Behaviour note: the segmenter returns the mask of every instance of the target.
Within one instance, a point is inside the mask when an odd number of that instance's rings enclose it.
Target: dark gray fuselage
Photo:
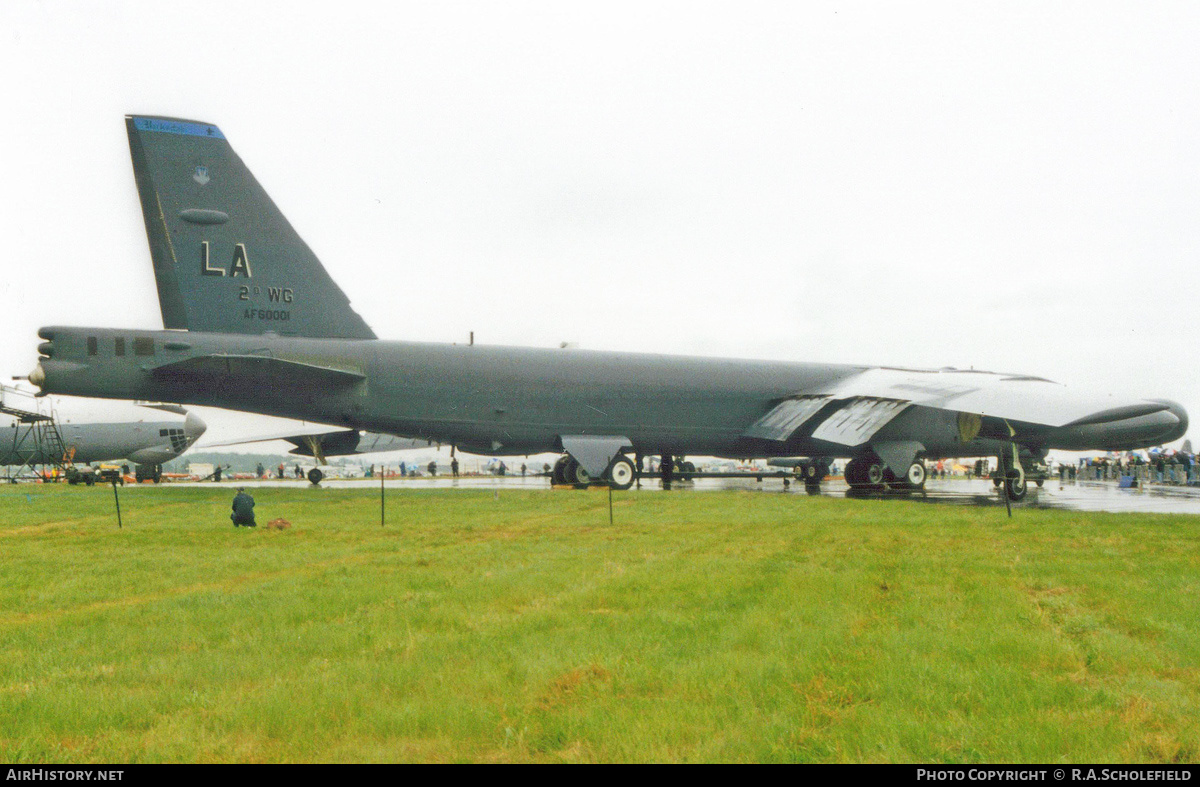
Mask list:
[[[124,399],[148,399],[214,406],[420,438],[484,454],[524,454],[561,450],[563,435],[625,436],[638,452],[748,457],[781,456],[855,456],[869,449],[814,440],[806,429],[782,443],[744,438],[744,431],[785,397],[829,385],[864,371],[862,366],[722,359],[607,352],[363,340],[315,339],[192,332],[50,327],[43,330],[43,390],[49,393]],[[1000,444],[984,436],[963,444],[952,412],[913,406],[882,429],[879,439],[920,439],[927,457],[995,454]],[[214,371],[179,378],[161,374],[163,367],[211,355],[250,356],[336,369],[359,375],[357,379],[307,382],[274,372]],[[140,339],[152,354],[115,356],[112,349],[118,337],[130,348]]]
[[[855,374],[864,367],[600,352],[362,340],[341,340],[164,331],[132,331],[52,327],[44,330],[54,338],[43,346],[46,392],[125,399],[138,398],[215,406],[422,438],[486,453],[511,454],[559,450],[560,435],[623,435],[640,451],[750,456],[740,434],[781,398]],[[271,373],[259,377],[213,374],[182,380],[165,379],[150,372],[163,364],[216,353],[266,356],[360,372],[366,379],[347,385],[298,386]],[[131,348],[136,337],[153,340],[153,355],[114,357],[111,347],[118,336]],[[88,337],[95,337],[96,355],[88,355]]]

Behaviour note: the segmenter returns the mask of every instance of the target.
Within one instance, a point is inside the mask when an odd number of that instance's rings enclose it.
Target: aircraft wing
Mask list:
[[[880,367],[869,369],[820,392],[837,399],[860,398],[898,401],[930,407],[1053,427],[1064,426],[1102,411],[1116,407],[1122,401],[1107,397],[1088,397],[1069,391],[1064,385],[1035,376],[961,370],[912,370]],[[1166,409],[1161,404],[1152,409]]]
[[[983,419],[997,419],[1020,432],[1043,431],[1060,427],[1102,423],[1145,415],[1168,409],[1168,405],[1158,401],[1118,399],[1110,396],[1086,396],[1042,377],[951,369],[918,370],[877,367],[835,382],[827,387],[803,392],[781,401],[743,434],[748,437],[784,442],[805,425],[813,426],[812,437],[849,446],[865,444],[882,428],[910,406],[917,405],[960,413],[960,429],[977,434]]]

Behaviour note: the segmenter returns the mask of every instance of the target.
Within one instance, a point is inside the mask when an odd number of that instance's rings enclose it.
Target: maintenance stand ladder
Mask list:
[[[9,386],[0,386],[0,413],[15,417],[12,444],[8,446],[0,446],[0,451],[7,450],[12,462],[7,468],[6,480],[13,483],[19,478],[37,477],[43,480],[55,480],[65,477],[72,460],[59,431],[52,403],[47,405],[44,413],[41,400],[31,394]],[[36,468],[41,465],[41,472]]]

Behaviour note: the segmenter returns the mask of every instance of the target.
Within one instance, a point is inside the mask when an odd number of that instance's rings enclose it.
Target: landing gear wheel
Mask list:
[[[308,472],[307,477],[310,482],[314,485],[318,485],[325,475],[317,468],[313,468]]]
[[[1005,484],[1006,489],[1009,499],[1017,502],[1026,496],[1028,488],[1027,482],[1023,473],[1019,471],[1010,471],[1012,474],[1006,479]]]
[[[878,488],[882,487],[886,480],[886,475],[884,466],[879,461],[873,461],[866,465],[864,475],[864,480],[866,485],[871,488]]]
[[[606,474],[607,479],[612,489],[621,491],[627,490],[633,486],[636,476],[635,468],[632,461],[623,455],[618,455],[613,461]]]
[[[810,491],[818,489],[821,481],[828,475],[829,469],[828,464],[821,460],[814,460],[803,466],[802,470],[803,480],[806,488]]]
[[[851,488],[859,488],[865,483],[864,470],[864,462],[860,459],[851,459],[844,468],[844,479]]]
[[[903,484],[906,488],[915,489],[922,489],[927,479],[927,471],[923,462],[913,462],[909,467],[905,475]]]
[[[567,482],[578,487],[585,487],[590,484],[592,479],[589,473],[575,459],[570,458],[564,473]]]
[[[570,457],[564,455],[556,461],[551,472],[551,481],[552,485],[566,485],[569,483],[566,476],[567,467],[571,460]]]

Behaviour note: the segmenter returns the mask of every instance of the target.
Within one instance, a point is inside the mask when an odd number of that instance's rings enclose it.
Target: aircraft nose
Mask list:
[[[184,428],[184,433],[189,445],[197,441],[204,433],[207,427],[206,423],[194,411],[189,411],[185,417]]]

